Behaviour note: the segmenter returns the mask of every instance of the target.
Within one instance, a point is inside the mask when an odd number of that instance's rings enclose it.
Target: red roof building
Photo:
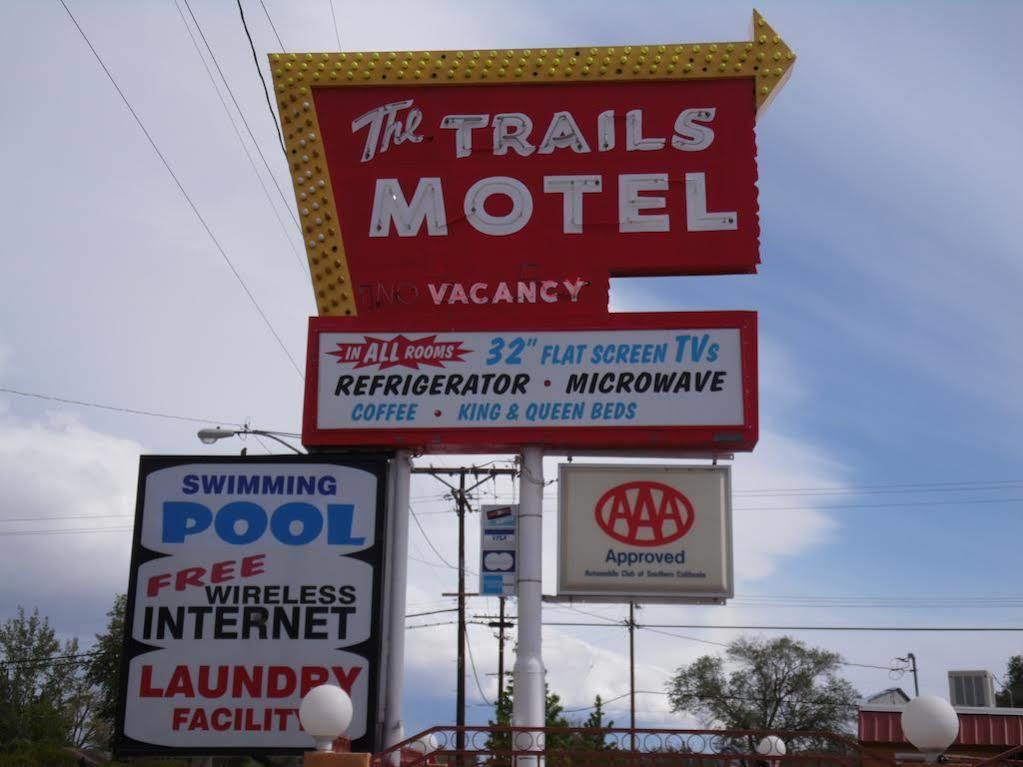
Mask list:
[[[1023,708],[986,708],[956,707],[960,723],[960,734],[947,753],[951,756],[965,756],[988,757],[1004,752],[1016,746],[1023,746]],[[911,753],[916,751],[904,736],[900,722],[903,706],[864,704],[860,706],[858,721],[858,737],[861,744],[870,751],[890,757],[897,753]]]

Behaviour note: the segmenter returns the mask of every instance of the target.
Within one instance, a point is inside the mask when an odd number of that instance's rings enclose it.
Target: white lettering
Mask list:
[[[626,151],[651,151],[663,149],[667,141],[662,138],[644,138],[642,124],[642,110],[634,109],[627,112],[626,119]]]
[[[598,148],[600,152],[609,151],[615,147],[616,137],[616,132],[614,122],[615,114],[613,110],[608,110],[598,114]]]
[[[487,283],[478,282],[471,285],[469,292],[470,300],[475,304],[487,304],[489,299],[486,296],[482,294],[488,287]]]
[[[668,189],[667,174],[623,174],[619,176],[619,232],[652,232],[669,231],[670,227],[668,214],[642,215],[642,210],[663,208],[666,204],[664,196],[641,197],[639,193],[645,191],[659,191]]]
[[[529,222],[533,211],[533,202],[529,190],[519,181],[513,178],[504,176],[495,176],[481,179],[472,185],[467,192],[464,201],[464,212],[469,223],[480,232],[494,236],[505,236],[519,231]],[[485,206],[487,199],[494,194],[506,195],[512,202],[512,209],[504,216],[495,216],[486,211]]]
[[[705,173],[685,173],[687,231],[720,231],[737,229],[737,215],[736,211],[722,212],[707,212],[707,205]]]
[[[585,280],[578,278],[573,281],[568,280],[564,280],[563,283],[569,295],[571,302],[577,302],[579,294],[582,288],[588,284]]]
[[[544,176],[544,193],[561,193],[563,197],[563,232],[567,234],[581,234],[583,230],[583,195],[587,193],[600,192],[602,188],[602,177],[598,175],[580,175],[576,176]]]
[[[411,203],[407,203],[398,180],[393,178],[377,179],[369,233],[369,237],[389,237],[392,220],[400,237],[412,237],[417,235],[425,219],[428,236],[444,236],[448,235],[442,188],[440,178],[420,178]]]
[[[528,156],[536,150],[527,140],[533,126],[531,119],[523,113],[504,113],[493,116],[493,151],[495,155],[506,155],[509,148],[514,149],[519,156]]]
[[[470,157],[472,153],[472,129],[486,127],[489,122],[489,114],[471,114],[469,115],[448,115],[443,118],[440,124],[441,129],[455,129],[456,158]]]
[[[557,302],[558,298],[557,293],[558,282],[553,280],[545,280],[541,282],[540,291],[540,296],[543,301],[549,303]]]
[[[392,142],[396,145],[409,141],[416,143],[423,141],[423,136],[414,134],[422,119],[421,109],[415,108],[409,112],[403,125],[402,121],[397,119],[398,112],[412,105],[413,99],[389,103],[363,114],[352,121],[352,133],[356,132],[364,127],[369,127],[360,162],[368,162],[378,153],[385,153]]]
[[[678,150],[691,152],[703,150],[710,146],[714,138],[714,132],[711,127],[698,123],[697,121],[709,122],[715,118],[716,108],[706,108],[686,109],[679,114],[674,124],[674,130],[677,135],[672,136],[671,145]]]
[[[554,114],[538,151],[541,154],[552,154],[555,149],[570,148],[577,153],[589,153],[590,149],[571,113],[566,111],[559,111]]]

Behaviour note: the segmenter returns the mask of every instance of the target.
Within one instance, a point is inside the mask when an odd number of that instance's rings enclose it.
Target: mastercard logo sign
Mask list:
[[[675,488],[658,482],[648,481],[635,481],[617,485],[603,494],[595,506],[595,520],[606,534],[619,542],[637,546],[651,547],[665,545],[681,538],[689,532],[695,521],[694,507],[688,498]]]

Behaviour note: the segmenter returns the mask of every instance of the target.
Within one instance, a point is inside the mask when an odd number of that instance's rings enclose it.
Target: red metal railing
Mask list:
[[[457,727],[439,726],[415,735],[376,756],[375,763],[380,767],[389,767],[400,762],[402,767],[416,767],[427,764],[455,765],[459,767],[634,767],[894,767],[894,762],[863,749],[855,740],[828,733],[743,730],[684,730],[609,728],[601,729],[567,728]],[[758,754],[756,746],[768,734],[780,737],[786,743],[786,755]],[[428,752],[420,745],[431,737],[436,748]]]

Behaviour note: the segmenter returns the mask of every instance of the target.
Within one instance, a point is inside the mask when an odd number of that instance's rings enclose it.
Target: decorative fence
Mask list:
[[[699,730],[478,727],[438,726],[422,732],[377,755],[374,767],[388,767],[400,763],[402,767],[417,767],[428,764],[455,767],[894,767],[894,763],[864,749],[854,740],[826,733],[741,730]],[[757,746],[768,735],[778,736],[785,744],[785,753],[758,753]]]

